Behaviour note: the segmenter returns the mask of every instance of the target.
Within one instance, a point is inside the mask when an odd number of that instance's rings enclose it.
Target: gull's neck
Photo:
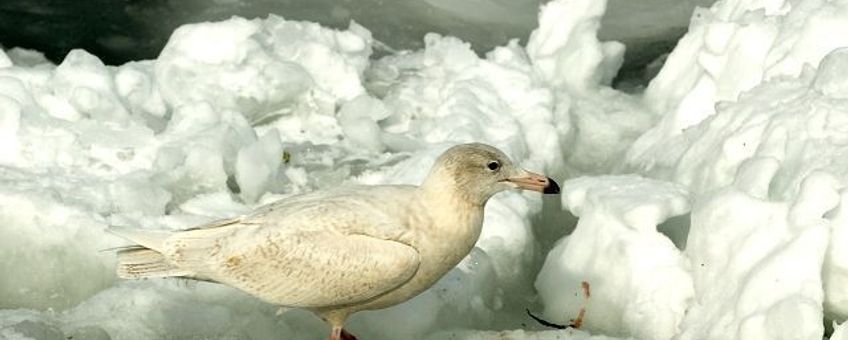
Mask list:
[[[468,193],[461,190],[451,175],[434,171],[430,175],[418,189],[420,199],[419,203],[426,210],[429,217],[429,222],[425,232],[437,236],[438,241],[428,245],[424,251],[435,255],[438,266],[446,271],[455,265],[470,252],[480,235],[482,229],[484,201],[479,203],[473,200],[468,199]]]
[[[476,197],[472,197],[472,193],[461,188],[462,183],[457,183],[453,174],[443,169],[433,169],[419,188],[423,195],[424,199],[430,200],[434,203],[440,202],[466,209],[475,208],[482,209],[487,200],[482,200]]]
[[[432,227],[451,229],[456,232],[478,234],[481,226],[483,209],[486,202],[478,200],[472,198],[467,190],[462,190],[452,175],[444,171],[434,170],[419,188],[421,203],[426,206],[431,216],[440,221],[449,221],[448,225],[437,225]],[[477,232],[462,229],[478,229]]]

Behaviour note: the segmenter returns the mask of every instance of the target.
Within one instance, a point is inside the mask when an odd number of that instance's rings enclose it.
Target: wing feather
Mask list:
[[[284,306],[315,308],[354,304],[374,298],[395,289],[411,279],[418,270],[420,259],[418,251],[402,240],[405,229],[396,209],[386,209],[383,201],[378,201],[378,196],[360,193],[356,195],[342,195],[309,199],[301,198],[284,201],[245,217],[212,223],[202,228],[183,232],[169,239],[166,245],[168,258],[179,267],[191,270],[198,275],[239,288],[268,302]]]
[[[410,279],[417,271],[420,260],[418,252],[412,247],[395,241],[378,239],[364,235],[332,235],[311,233],[307,235],[293,235],[285,241],[278,242],[275,246],[264,245],[239,254],[229,253],[215,266],[216,275],[208,274],[217,280],[241,289],[269,302],[284,306],[313,308],[353,304],[371,299],[397,288]]]

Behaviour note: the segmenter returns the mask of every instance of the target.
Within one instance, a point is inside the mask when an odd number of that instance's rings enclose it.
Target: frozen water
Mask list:
[[[456,143],[478,141],[498,146],[524,167],[566,181],[561,206],[529,194],[501,193],[488,204],[482,236],[472,253],[434,287],[404,305],[354,316],[348,328],[363,338],[506,339],[822,339],[825,319],[837,321],[832,338],[844,337],[848,306],[848,254],[841,245],[848,241],[848,161],[848,85],[844,76],[848,63],[845,1],[722,1],[693,13],[690,29],[643,94],[625,94],[608,87],[621,65],[623,45],[596,37],[607,3],[588,0],[554,0],[541,8],[539,25],[523,48],[516,40],[480,56],[465,41],[432,33],[423,37],[424,49],[373,57],[371,32],[353,22],[343,31],[274,16],[252,20],[238,18],[183,26],[175,32],[159,58],[110,67],[85,51],[75,50],[55,66],[36,52],[11,48],[0,53],[0,260],[0,292],[0,337],[14,339],[89,338],[93,339],[216,338],[239,339],[316,339],[326,337],[326,325],[305,311],[288,311],[277,317],[276,308],[222,285],[154,280],[135,282],[115,281],[111,248],[125,243],[104,231],[111,224],[175,230],[238,214],[288,195],[351,183],[419,183],[439,152]],[[583,330],[543,330],[523,313],[526,308],[543,309],[545,319],[565,324],[584,308]],[[568,220],[552,220],[564,208],[579,218],[575,231],[558,241],[543,239],[552,229],[567,228]],[[590,284],[590,297],[582,297],[583,282]]]

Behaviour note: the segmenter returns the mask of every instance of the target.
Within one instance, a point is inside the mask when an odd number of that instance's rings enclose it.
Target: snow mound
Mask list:
[[[837,51],[826,59],[817,72],[808,71],[799,77],[772,81],[755,88],[736,103],[721,106],[717,113],[673,141],[684,147],[672,177],[699,195],[699,204],[693,208],[691,230],[686,251],[692,262],[697,298],[684,326],[684,338],[741,339],[782,337],[815,338],[824,332],[820,321],[825,311],[838,319],[845,319],[845,253],[839,250],[844,228],[842,194],[848,172],[844,132],[847,113],[840,98],[827,96],[820,89],[832,83],[825,74],[838,70],[843,53]],[[789,326],[790,314],[797,320]]]
[[[759,75],[748,85],[732,91],[734,102],[719,103],[714,111],[704,117],[683,100],[680,107],[669,109],[657,129],[676,117],[697,117],[689,128],[664,137],[647,149],[639,149],[657,130],[649,131],[630,151],[651,150],[648,157],[628,159],[625,168],[679,183],[688,188],[697,203],[692,207],[690,232],[685,253],[690,260],[695,291],[694,302],[681,325],[680,339],[819,339],[824,332],[821,320],[826,316],[838,320],[846,319],[845,254],[838,245],[844,241],[844,188],[847,182],[845,127],[847,111],[843,100],[844,80],[838,76],[845,64],[845,52],[839,49],[827,54],[834,46],[844,44],[839,38],[813,46],[787,35],[790,29],[802,37],[816,30],[796,29],[801,13],[830,16],[830,6],[842,6],[836,2],[826,5],[811,2],[806,6],[775,7],[766,21],[759,23],[762,12],[747,12],[746,19],[776,29],[793,42],[762,46],[757,50],[749,43],[739,45],[759,53],[770,50],[780,56],[764,69],[753,68],[735,69],[722,74],[741,76],[752,70]],[[718,86],[741,84],[737,78],[719,79],[705,76],[701,78]],[[718,17],[730,8],[726,3],[717,3],[711,11]],[[697,86],[681,93],[694,98],[704,98]],[[744,65],[749,56],[737,61],[727,61],[727,66]],[[671,59],[665,69],[681,71]],[[682,52],[690,46],[683,40],[677,51]],[[684,81],[692,74],[684,73],[679,80]]]
[[[257,121],[280,111],[290,113],[300,103],[315,102],[331,110],[337,100],[348,100],[363,93],[360,77],[371,53],[371,36],[365,29],[352,23],[350,31],[334,31],[312,23],[292,22],[273,15],[264,20],[251,20],[235,17],[227,21],[186,25],[176,30],[156,61],[156,82],[165,100],[173,107],[200,102],[210,103],[217,110],[237,110],[251,121]]]
[[[848,46],[848,23],[845,19],[848,12],[848,1],[752,1],[727,0],[717,2],[709,9],[695,9],[689,31],[680,41],[656,78],[652,80],[645,93],[645,103],[663,119],[634,144],[628,154],[627,164],[646,172],[665,173],[676,158],[678,149],[670,140],[687,128],[693,126],[716,112],[715,103],[738,100],[741,94],[768,80],[800,76],[805,66],[817,66],[823,57],[838,47]]]
[[[669,238],[657,231],[657,225],[671,217],[687,213],[689,209],[688,193],[677,184],[631,176],[607,176],[578,178],[563,183],[563,206],[580,218],[575,231],[560,241],[548,255],[535,284],[545,305],[545,315],[552,321],[563,324],[578,318],[581,308],[585,308],[584,327],[588,330],[619,336],[631,336],[641,339],[671,339],[677,332],[693,294],[692,280],[688,261]],[[588,283],[589,297],[585,296],[582,285]]]

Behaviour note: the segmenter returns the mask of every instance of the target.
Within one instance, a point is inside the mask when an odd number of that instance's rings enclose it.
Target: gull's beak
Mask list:
[[[505,181],[513,184],[521,189],[527,190],[531,190],[548,194],[560,194],[560,186],[552,179],[539,174],[524,170],[523,173],[517,176],[508,178]]]

